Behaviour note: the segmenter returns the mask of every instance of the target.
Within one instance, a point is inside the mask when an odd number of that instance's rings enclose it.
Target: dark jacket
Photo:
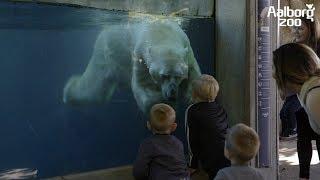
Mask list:
[[[189,176],[187,168],[187,164],[185,159],[183,145],[181,141],[172,135],[164,135],[156,134],[144,140],[140,146],[140,147],[137,159],[134,164],[133,170],[133,174],[136,180],[187,180]]]
[[[225,136],[227,132],[228,127],[228,122],[227,115],[223,107],[216,102],[201,102],[192,105],[188,108],[186,114],[187,130],[189,146],[189,150],[191,150],[190,167],[196,169],[199,167],[199,160],[204,170],[211,172],[214,174],[220,169],[224,167],[229,166],[229,162],[224,156],[224,152]]]

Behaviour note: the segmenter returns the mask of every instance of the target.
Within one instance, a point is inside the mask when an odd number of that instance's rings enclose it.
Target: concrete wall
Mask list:
[[[213,15],[214,4],[214,0],[13,0],[16,1],[22,1],[39,2],[54,3],[67,4],[98,8],[102,9],[115,10],[132,11],[144,13],[161,14],[165,14],[167,15],[181,11],[179,14],[183,15],[196,16],[204,16],[208,17]],[[188,10],[180,11],[184,9]]]
[[[257,43],[256,31],[257,25],[257,1],[247,0],[216,0],[216,19],[216,75],[221,87],[220,98],[228,113],[231,124],[242,122],[247,124],[254,128],[257,127],[256,96],[256,82],[257,56]],[[267,168],[259,168],[267,179],[277,179],[277,151],[276,128],[276,114],[273,109],[269,130],[270,138],[269,136],[270,146],[268,151],[271,157],[271,166]],[[273,86],[272,95],[272,106],[276,107],[275,101],[276,95],[275,89]],[[272,44],[276,44],[277,38],[272,39]],[[276,32],[276,28],[271,27],[272,33]],[[256,162],[252,162],[253,166],[257,164]],[[276,37],[276,33],[271,35]]]
[[[245,117],[245,112],[246,80],[246,5],[245,0],[217,0],[216,3],[216,75],[221,87],[220,94],[220,98],[228,114],[231,124],[243,121]]]

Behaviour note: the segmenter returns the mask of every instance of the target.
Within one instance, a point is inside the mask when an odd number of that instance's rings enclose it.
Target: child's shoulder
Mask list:
[[[221,109],[224,109],[221,103],[217,102],[218,101],[216,101],[210,102],[211,105]]]
[[[194,104],[189,105],[186,110],[187,111],[189,111],[193,109],[197,106],[198,103],[194,103]]]
[[[171,139],[175,141],[181,142],[180,139],[178,139],[175,135],[169,134],[155,134],[153,135],[148,137],[143,140],[142,143],[153,143],[159,141],[168,141],[168,139]]]
[[[174,145],[176,147],[183,147],[183,144],[181,140],[175,136],[173,135],[153,135],[151,136],[146,138],[141,142],[140,146],[146,148],[155,148],[159,146],[165,146],[169,144]]]
[[[148,136],[150,137],[147,137],[141,141],[141,145],[151,145],[152,144],[154,140],[153,136]]]
[[[170,135],[173,140],[182,145],[182,141],[180,139],[173,135]]]
[[[206,107],[210,106],[211,103],[209,102],[199,102],[197,103],[192,104],[186,109],[189,111],[198,110],[204,108],[202,107]]]
[[[218,171],[217,175],[215,179],[215,180],[226,179],[233,179],[240,176],[245,177],[249,179],[259,180],[263,180],[264,179],[261,172],[254,168],[247,166],[229,166],[231,167],[226,167]]]

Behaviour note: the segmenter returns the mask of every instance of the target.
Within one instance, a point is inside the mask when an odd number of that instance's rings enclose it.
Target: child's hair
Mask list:
[[[226,145],[225,147],[228,151],[231,158],[232,158],[239,163],[245,163],[249,161],[255,157],[257,153],[260,146],[260,142],[259,137],[255,130],[241,123],[232,127],[228,133],[226,139]]]
[[[215,78],[213,76],[205,74],[203,74],[197,79],[193,81],[192,86],[192,91],[194,95],[197,99],[201,101],[210,102],[214,101],[219,91],[219,85]]]
[[[175,122],[176,114],[174,109],[170,106],[166,104],[160,103],[161,104],[156,104],[151,108],[150,115],[150,124],[153,129],[159,132],[167,131],[171,124]]]

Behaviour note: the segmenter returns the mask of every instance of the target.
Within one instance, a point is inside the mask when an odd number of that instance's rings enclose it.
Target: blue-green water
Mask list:
[[[64,104],[62,100],[64,86],[70,75],[82,73],[85,69],[90,59],[97,36],[103,28],[119,23],[124,23],[128,21],[127,13],[81,8],[30,3],[0,2],[0,122],[0,170],[23,168],[37,169],[40,178],[114,167],[131,164],[135,158],[139,144],[143,138],[150,134],[145,127],[146,120],[137,106],[130,89],[118,89],[111,101],[102,105],[94,105],[78,107],[74,107]],[[213,19],[189,19],[189,23],[183,26],[190,40],[196,58],[203,73],[213,74],[214,64],[213,46],[214,42]],[[179,129],[175,134],[181,139],[185,141],[183,109],[178,116]]]

